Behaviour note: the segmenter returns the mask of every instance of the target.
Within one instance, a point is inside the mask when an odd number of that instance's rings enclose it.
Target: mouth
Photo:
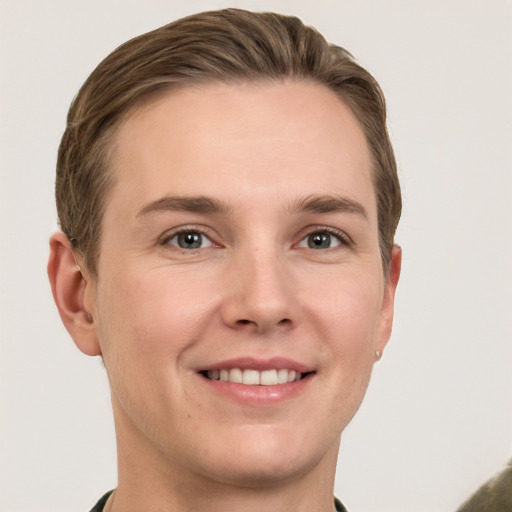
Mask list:
[[[313,383],[317,368],[287,358],[279,357],[273,357],[262,359],[250,357],[241,357],[234,359],[219,361],[208,366],[196,369],[197,373],[214,393],[218,395],[248,406],[265,406],[278,405],[303,394]]]
[[[273,386],[282,385],[302,380],[314,372],[299,372],[292,369],[282,368],[266,369],[261,371],[250,368],[242,368],[237,367],[233,368],[207,370],[199,372],[209,380],[227,382],[237,384],[243,384],[249,386]]]

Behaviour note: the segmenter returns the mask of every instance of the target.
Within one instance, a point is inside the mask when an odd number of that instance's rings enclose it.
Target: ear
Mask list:
[[[377,341],[375,349],[376,349],[377,359],[379,359],[391,335],[393,323],[395,294],[401,271],[402,251],[399,245],[394,245],[392,249],[387,278],[385,283],[383,300],[380,313],[379,335]]]
[[[94,322],[93,313],[87,306],[94,304],[94,296],[95,282],[85,271],[80,268],[75,258],[75,254],[71,244],[64,233],[58,231],[50,239],[50,255],[47,269],[53,295],[56,304],[61,318],[67,330],[80,350],[86,354],[93,356],[100,355],[101,351]]]

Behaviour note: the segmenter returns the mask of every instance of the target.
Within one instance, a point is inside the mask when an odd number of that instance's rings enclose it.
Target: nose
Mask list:
[[[298,320],[297,295],[295,291],[294,280],[285,256],[281,256],[274,251],[270,251],[266,254],[260,250],[255,250],[248,254],[242,255],[231,263],[229,271],[225,281],[226,285],[222,309],[222,318],[224,323],[231,328],[251,330],[260,333],[264,333],[277,329],[286,329],[292,327]]]

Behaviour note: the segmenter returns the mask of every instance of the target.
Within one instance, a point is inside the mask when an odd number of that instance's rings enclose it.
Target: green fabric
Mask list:
[[[111,490],[104,495],[91,510],[90,512],[102,512],[105,505],[110,495],[112,494],[113,490]]]
[[[104,495],[93,508],[90,512],[102,512],[108,498],[111,494],[114,491],[110,491]],[[345,507],[342,504],[337,498],[334,498],[334,502],[336,511],[339,512],[347,512]]]
[[[486,483],[457,510],[457,512],[510,512],[512,509],[512,460],[510,460],[506,469]]]
[[[346,508],[343,505],[335,496],[334,500],[336,512],[347,512]]]

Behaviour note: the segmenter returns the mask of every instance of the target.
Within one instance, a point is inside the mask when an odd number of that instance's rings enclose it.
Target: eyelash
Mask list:
[[[309,236],[317,234],[327,234],[336,238],[340,245],[340,246],[349,247],[353,245],[352,239],[344,232],[340,230],[331,227],[323,226],[309,226],[305,235],[301,237],[299,243],[305,241]],[[323,250],[335,249],[335,247],[330,247]]]
[[[212,240],[212,236],[207,233],[206,230],[195,226],[186,226],[175,230],[170,233],[166,233],[159,242],[159,245],[163,246],[170,245],[169,242],[175,238],[179,237],[182,234],[198,234],[204,237],[214,246],[220,246]],[[176,246],[176,249],[188,252],[193,252],[194,249],[187,249]],[[194,250],[204,249],[203,246]]]
[[[327,234],[336,238],[340,245],[340,246],[349,247],[353,245],[353,242],[349,236],[344,232],[334,228],[323,226],[309,226],[305,234],[302,235],[298,243],[294,244],[296,246],[306,240],[310,236],[317,234]],[[169,233],[165,234],[158,243],[162,246],[170,245],[169,242],[175,238],[182,234],[198,234],[206,238],[211,244],[211,246],[221,247],[221,245],[215,242],[210,234],[204,229],[194,226],[185,226]],[[188,252],[193,252],[194,249],[187,249],[176,246],[176,249]],[[323,250],[335,249],[335,247],[324,248]],[[204,249],[208,247],[200,247],[195,249],[196,250]],[[319,250],[317,249],[310,248],[313,250]]]

